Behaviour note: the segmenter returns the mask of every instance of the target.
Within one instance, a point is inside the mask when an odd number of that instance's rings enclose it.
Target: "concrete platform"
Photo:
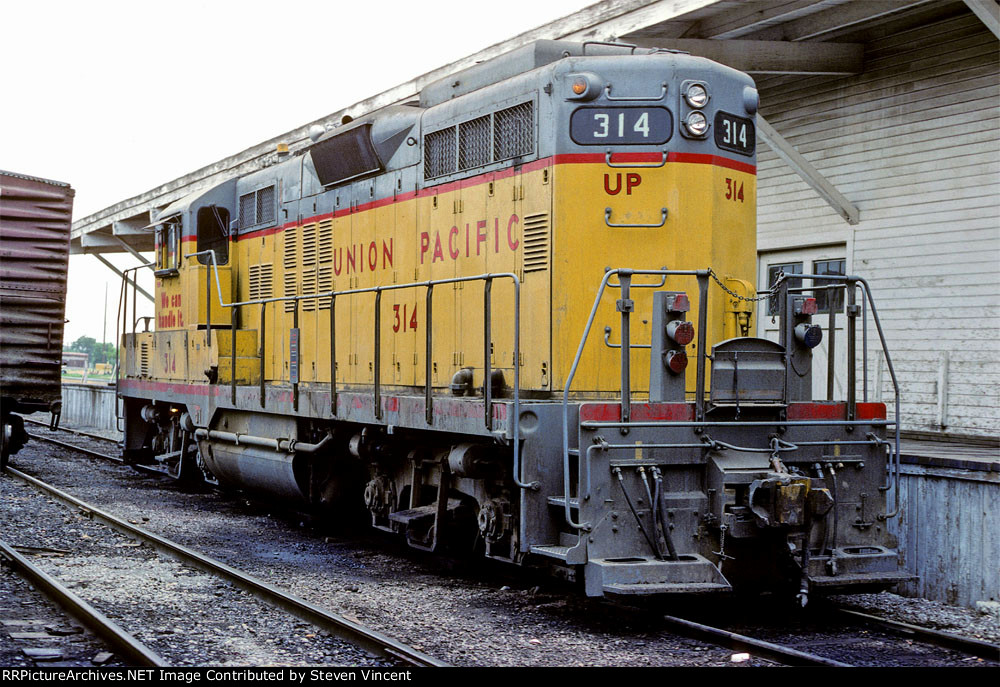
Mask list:
[[[995,472],[1000,472],[1000,439],[993,440],[985,439],[981,440],[967,440],[901,439],[901,464]]]

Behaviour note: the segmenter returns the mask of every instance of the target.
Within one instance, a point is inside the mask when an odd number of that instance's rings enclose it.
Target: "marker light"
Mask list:
[[[670,350],[665,353],[664,359],[664,363],[669,371],[675,374],[681,374],[687,367],[688,361],[686,353],[683,351]]]
[[[602,80],[595,74],[591,72],[583,72],[568,75],[569,87],[568,99],[585,101],[592,100],[598,97],[602,91]]]
[[[687,293],[678,293],[671,297],[668,297],[666,302],[668,311],[673,312],[688,312],[690,309],[690,302],[686,294]]]
[[[703,85],[695,83],[688,86],[684,96],[689,105],[694,108],[703,108],[709,99],[708,93]]]
[[[666,332],[667,336],[678,344],[682,345],[687,345],[694,339],[695,331],[692,323],[687,321],[677,320],[673,320],[666,325]]]
[[[708,122],[704,114],[699,111],[692,111],[687,117],[685,121],[686,127],[689,133],[696,136],[701,136],[705,134],[708,128]]]
[[[813,297],[806,297],[802,298],[797,298],[793,299],[793,314],[798,315],[815,315],[818,311],[818,305],[816,299]]]

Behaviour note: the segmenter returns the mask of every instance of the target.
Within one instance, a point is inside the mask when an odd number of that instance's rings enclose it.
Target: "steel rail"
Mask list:
[[[1000,661],[1000,645],[951,633],[892,620],[849,609],[840,608],[836,611],[853,619],[879,626],[899,633],[916,636],[919,640],[924,641],[946,648],[953,649],[996,661]]]
[[[661,616],[666,623],[691,636],[734,649],[743,649],[762,658],[779,662],[785,665],[798,666],[854,667],[849,664],[758,639],[673,616]]]
[[[29,437],[54,444],[62,447],[81,452],[87,455],[119,464],[124,466],[125,462],[122,458],[104,454],[58,440],[50,437],[46,437],[41,435],[28,433]]]
[[[49,494],[123,533],[149,543],[161,552],[195,568],[223,578],[260,599],[363,649],[377,656],[396,659],[417,667],[447,667],[447,664],[401,643],[375,630],[360,625],[194,550],[138,527],[82,501],[73,496],[20,471],[8,467],[8,473]]]
[[[53,431],[62,431],[92,439],[105,441],[114,443],[118,443],[118,439],[103,436],[61,426]],[[39,421],[28,418],[23,418],[25,422],[27,422],[47,428],[49,428],[49,423]]]
[[[0,539],[0,555],[19,573],[35,587],[108,644],[111,649],[131,665],[153,667],[165,667],[169,665],[163,658],[137,640],[115,623],[52,577],[30,562],[7,543]]]

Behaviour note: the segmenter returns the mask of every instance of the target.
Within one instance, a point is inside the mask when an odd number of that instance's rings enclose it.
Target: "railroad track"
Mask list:
[[[33,586],[97,636],[104,640],[112,651],[131,665],[146,667],[163,667],[169,665],[162,657],[139,641],[52,576],[46,573],[32,563],[7,542],[0,540],[0,555],[8,566],[17,572]]]
[[[912,637],[922,642],[944,648],[951,649],[994,661],[1000,662],[1000,645],[951,633],[892,620],[850,609],[838,608],[837,612],[846,617],[865,624],[878,626],[886,630],[895,632],[907,637]]]
[[[795,666],[852,667],[850,664],[826,657],[796,649],[792,647],[759,639],[675,616],[667,615],[662,618],[668,627],[682,634],[713,643],[736,651],[743,652],[785,665]]]
[[[132,538],[148,544],[160,552],[184,564],[225,580],[256,598],[293,616],[378,657],[417,667],[439,667],[447,664],[374,630],[322,608],[201,553],[143,529],[81,500],[18,470],[8,467],[8,474],[80,511],[92,519],[100,522]]]
[[[103,460],[119,464],[124,465],[123,459],[119,457],[106,454],[62,441],[39,434],[27,433],[30,438],[42,441],[83,453],[89,456]]]
[[[117,443],[116,439],[111,438],[66,427],[59,426],[56,431],[64,432],[87,438],[106,442]],[[28,423],[43,427],[44,428],[49,429],[50,425],[49,423],[40,421],[25,417],[23,420]]]
[[[791,666],[853,667],[857,665],[882,665],[879,656],[892,656],[897,662],[904,654],[911,654],[919,666],[919,654],[927,653],[921,645],[968,655],[962,660],[987,659],[1000,666],[1000,646],[985,641],[891,620],[843,608],[830,608],[830,613],[808,618],[806,628],[797,632],[787,626],[795,624],[776,619],[740,633],[677,616],[663,616],[662,620],[671,630],[760,658]],[[783,635],[779,641],[764,640],[752,635],[775,635]],[[812,645],[822,645],[822,654],[803,649]],[[874,636],[865,627],[874,627],[888,636]],[[824,627],[823,636],[817,640],[814,634],[816,627]],[[928,665],[939,665],[940,656],[928,659]],[[860,649],[861,644],[877,645],[877,648]],[[783,629],[776,632],[772,623],[779,623]]]
[[[664,619],[671,631],[739,652],[745,652],[762,659],[787,665],[812,665],[833,666],[870,665],[877,651],[870,649],[866,658],[868,662],[857,663],[852,660],[850,646],[841,654],[836,651],[831,652],[829,646],[823,646],[819,654],[812,651],[808,632],[789,638],[774,636],[774,628],[761,628],[762,633],[773,640],[769,641],[751,636],[757,634],[756,629],[746,630],[744,634],[696,622],[692,619],[668,616]],[[1000,655],[1000,648],[993,644],[956,635],[891,621],[850,611],[840,611],[840,622],[863,623],[870,626],[877,624],[882,630],[896,637],[903,636],[900,646],[903,651],[906,639],[996,661]],[[843,630],[841,639],[833,638],[832,643],[840,641],[847,645],[852,641],[852,632],[860,642],[864,631],[847,629]],[[80,450],[79,446],[59,443],[73,450]]]

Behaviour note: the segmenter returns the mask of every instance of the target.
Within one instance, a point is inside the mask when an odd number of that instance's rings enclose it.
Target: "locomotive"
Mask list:
[[[126,460],[184,478],[247,489],[299,507],[346,515],[355,507],[377,528],[396,533],[417,549],[463,551],[516,564],[548,563],[578,580],[588,596],[789,590],[805,602],[811,592],[885,587],[903,579],[897,545],[884,526],[890,445],[885,406],[856,398],[856,320],[876,311],[860,277],[784,276],[760,296],[753,287],[756,257],[756,88],[747,74],[682,52],[594,42],[539,41],[426,86],[416,100],[315,129],[299,151],[280,146],[271,165],[189,195],[156,214],[156,325],[130,315],[127,287],[122,312],[121,416]],[[849,317],[849,397],[840,401],[812,399],[812,351],[824,334],[812,320],[818,291],[843,293]],[[755,305],[764,299],[782,325],[777,342],[754,337]]]

